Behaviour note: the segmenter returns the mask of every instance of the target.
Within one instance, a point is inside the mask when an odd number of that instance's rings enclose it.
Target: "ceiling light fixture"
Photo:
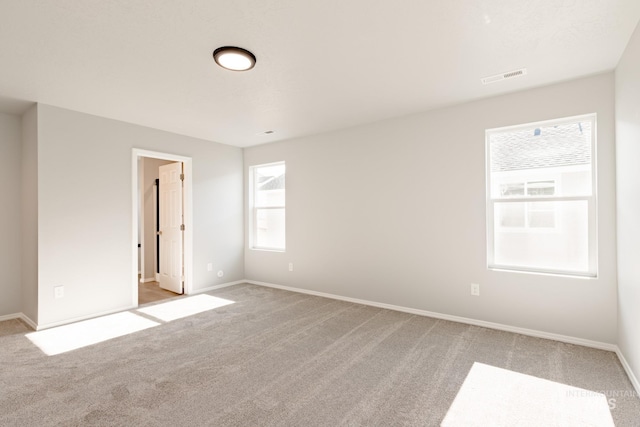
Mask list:
[[[249,51],[242,48],[231,46],[223,46],[214,50],[213,57],[218,65],[226,69],[234,71],[244,71],[252,69],[256,63],[256,57]]]

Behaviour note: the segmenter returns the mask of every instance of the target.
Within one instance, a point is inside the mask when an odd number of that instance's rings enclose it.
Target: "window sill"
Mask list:
[[[597,274],[585,272],[586,273],[578,272],[568,272],[547,270],[543,270],[527,269],[520,267],[514,267],[498,266],[490,265],[486,267],[491,271],[512,273],[516,273],[538,275],[558,277],[576,279],[596,279],[598,278]]]
[[[270,252],[281,253],[285,253],[286,251],[286,249],[269,248],[253,247],[248,248],[253,251]]]

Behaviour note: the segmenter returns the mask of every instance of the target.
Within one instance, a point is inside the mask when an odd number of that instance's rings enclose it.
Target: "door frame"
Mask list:
[[[185,226],[184,237],[184,295],[192,293],[193,271],[193,208],[192,187],[193,183],[192,178],[192,158],[174,154],[134,148],[132,150],[132,216],[132,239],[131,243],[132,253],[132,275],[131,288],[132,306],[138,307],[138,226],[138,213],[140,208],[139,203],[138,189],[140,184],[139,169],[139,159],[146,157],[178,162],[182,162],[185,176],[183,193],[184,203],[184,222]]]

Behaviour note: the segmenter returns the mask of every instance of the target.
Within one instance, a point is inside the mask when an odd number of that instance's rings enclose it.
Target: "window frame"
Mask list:
[[[249,220],[249,249],[254,250],[277,252],[286,252],[286,165],[285,161],[274,162],[254,165],[249,167],[249,201],[251,214]],[[256,189],[257,185],[256,181],[257,177],[256,171],[261,168],[278,166],[280,165],[284,166],[285,172],[284,204],[275,206],[259,206],[256,201],[257,192]],[[258,211],[266,209],[283,209],[285,218],[285,226],[283,239],[284,243],[284,247],[274,247],[257,245],[257,238],[258,232],[257,228],[258,224]]]
[[[528,273],[537,273],[557,275],[598,278],[598,260],[597,193],[597,113],[588,114],[489,129],[485,129],[485,164],[486,186],[485,190],[486,204],[486,229],[487,269],[492,270],[501,270]],[[510,131],[529,130],[533,131],[538,128],[587,121],[591,121],[591,195],[579,196],[560,196],[556,194],[547,197],[527,196],[525,183],[525,192],[523,197],[492,197],[491,164],[491,135]],[[577,271],[537,268],[513,265],[502,265],[494,263],[495,255],[495,217],[495,203],[562,202],[566,202],[577,201],[586,201],[587,205],[588,225],[588,269],[584,271]],[[552,230],[542,228],[538,229],[527,228],[513,229],[525,233],[548,232]],[[525,215],[529,212],[525,208]],[[556,189],[558,181],[556,179]]]

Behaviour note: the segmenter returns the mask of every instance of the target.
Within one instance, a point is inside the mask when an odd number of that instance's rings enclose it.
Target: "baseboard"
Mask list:
[[[73,318],[61,321],[34,325],[34,329],[38,331],[55,327],[77,322],[90,319],[104,316],[124,311],[136,309],[138,305],[131,305],[129,306],[123,307],[98,313]]]
[[[0,322],[10,320],[16,319],[20,319],[33,329],[35,330],[37,326],[35,322],[34,322],[27,316],[23,313],[14,313],[12,314],[0,316]]]
[[[141,283],[145,283],[157,281],[155,279],[155,277],[152,278],[140,278],[139,281]]]
[[[640,396],[640,382],[629,365],[620,349],[621,348],[616,347],[616,353],[619,359],[633,386],[635,390],[637,395]]]
[[[15,313],[11,314],[0,316],[0,322],[3,321],[11,320],[21,318],[22,313]]]
[[[37,330],[37,323],[35,322],[23,313],[20,313],[20,319],[22,320],[34,330]]]
[[[589,340],[568,336],[512,326],[451,315],[399,306],[337,295],[292,287],[251,280],[245,280],[246,283],[285,290],[349,302],[413,314],[445,320],[509,332],[540,338],[584,346],[609,351],[616,352],[617,346],[612,344]]]
[[[5,314],[4,316],[0,316],[0,322],[4,322],[6,320],[20,319],[20,314],[23,314],[21,313],[14,313],[12,314]]]
[[[239,284],[245,283],[249,282],[245,280],[240,280],[238,281],[230,282],[205,288],[199,289],[192,291],[189,295],[199,294],[202,293],[219,289],[232,286]]]

